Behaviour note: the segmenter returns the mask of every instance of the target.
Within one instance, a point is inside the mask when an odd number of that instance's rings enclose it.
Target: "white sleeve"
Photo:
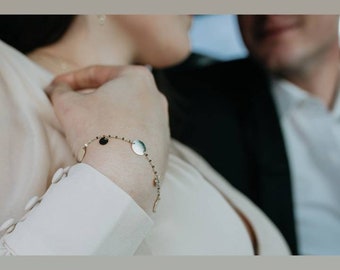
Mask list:
[[[73,166],[59,182],[51,185],[41,200],[21,221],[17,223],[13,231],[7,233],[0,240],[0,255],[133,255],[143,240],[151,229],[153,222],[147,214],[137,204],[130,196],[106,177],[90,166],[85,164],[78,164]]]

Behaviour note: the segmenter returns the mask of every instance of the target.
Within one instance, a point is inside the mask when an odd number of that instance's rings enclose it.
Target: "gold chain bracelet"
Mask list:
[[[106,145],[109,141],[111,139],[116,139],[121,140],[130,144],[132,149],[135,154],[145,157],[150,165],[153,173],[154,175],[153,184],[157,189],[157,196],[154,202],[153,207],[153,212],[156,212],[156,210],[158,203],[160,199],[160,182],[159,178],[158,173],[155,169],[155,166],[146,151],[146,147],[144,143],[140,140],[134,140],[134,141],[127,139],[124,137],[115,136],[107,135],[103,135],[101,136],[97,136],[94,138],[90,140],[82,146],[78,153],[77,158],[77,162],[82,162],[85,156],[87,149],[88,146],[93,142],[97,140],[98,140],[100,145]]]

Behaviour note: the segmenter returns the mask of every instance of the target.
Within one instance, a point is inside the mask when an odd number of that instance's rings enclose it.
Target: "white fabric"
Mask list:
[[[133,255],[137,248],[151,229],[153,222],[146,214],[130,197],[117,186],[91,167],[85,164],[79,164],[72,167],[67,176],[56,185],[51,186],[45,194],[41,203],[32,209],[24,221],[17,224],[13,233],[6,234],[2,239],[14,254],[27,255],[39,254],[44,255],[51,255],[55,254],[64,255],[88,255],[92,254],[101,255]],[[134,239],[134,241],[125,241],[125,239]]]
[[[220,175],[201,157],[188,148],[181,144],[179,149],[177,147],[177,155],[186,160],[199,169],[202,174],[216,189],[220,191],[222,195],[238,209],[245,214],[247,219],[251,223],[257,239],[259,255],[279,255],[284,250],[288,251],[287,243],[283,243],[281,236],[268,218],[247,198],[237,190]]]
[[[293,199],[296,223],[298,245],[300,254],[314,254],[325,255],[340,254],[340,128],[340,96],[339,91],[333,109],[329,112],[320,100],[287,81],[286,80],[274,81],[273,94],[277,106],[287,151],[292,181]]]
[[[72,165],[69,171],[56,171],[60,167],[65,167],[75,163],[49,102],[43,90],[52,78],[50,74],[4,43],[0,42],[0,123],[2,130],[0,134],[0,180],[0,224],[11,218],[17,222],[16,228],[11,227],[8,233],[2,232],[0,236],[0,255],[30,255],[34,254],[55,255],[69,254],[86,255],[96,254],[117,255],[253,255],[253,249],[249,235],[243,222],[225,198],[232,200],[234,205],[241,204],[241,209],[253,225],[258,237],[261,254],[288,254],[287,246],[279,233],[263,214],[245,198],[233,189],[193,152],[177,143],[173,142],[168,168],[161,190],[162,196],[157,213],[149,216],[136,204],[130,196],[108,179],[93,168],[85,164]],[[41,200],[25,216],[24,209],[27,201],[35,195],[42,196]],[[191,160],[199,160],[199,164],[190,165]],[[55,181],[51,184],[52,175],[56,170]],[[180,152],[187,153],[180,158]],[[200,169],[200,173],[194,166]]]

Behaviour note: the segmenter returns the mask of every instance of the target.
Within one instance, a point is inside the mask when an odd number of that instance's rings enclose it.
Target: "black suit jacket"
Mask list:
[[[222,175],[237,188],[245,194],[267,214],[280,230],[288,242],[293,254],[297,253],[290,175],[285,147],[276,110],[270,91],[270,82],[266,73],[256,63],[249,59],[211,64],[205,67],[194,66],[190,64],[198,56],[193,55],[183,64],[177,67],[154,72],[157,84],[163,93],[167,96],[169,104],[171,133],[173,137],[190,146],[199,153]]]

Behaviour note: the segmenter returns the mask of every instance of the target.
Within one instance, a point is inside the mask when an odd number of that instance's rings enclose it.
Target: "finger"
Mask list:
[[[73,93],[73,89],[67,84],[63,83],[52,83],[52,84],[48,86],[45,90],[46,93],[53,104],[55,104],[56,100],[60,99],[61,97],[62,96],[68,93]]]
[[[92,66],[80,70],[65,74],[56,77],[52,83],[65,83],[69,85],[72,89],[77,90],[81,90],[91,88],[98,88],[103,84],[115,78],[119,75],[123,68],[122,66]]]

